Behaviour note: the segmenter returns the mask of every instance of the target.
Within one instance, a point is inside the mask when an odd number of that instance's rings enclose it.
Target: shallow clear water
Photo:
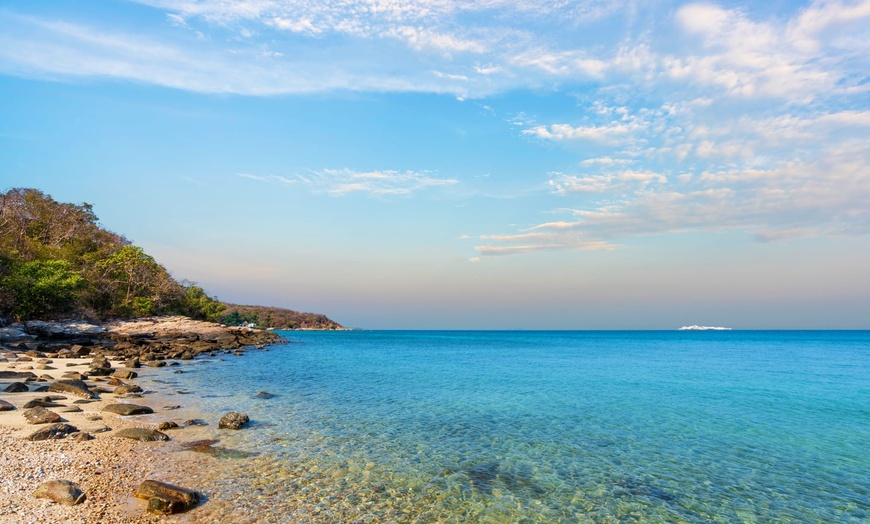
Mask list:
[[[200,482],[216,492],[202,509],[228,518],[242,506],[252,522],[870,522],[870,332],[284,332],[291,343],[219,361],[198,362],[172,378],[180,388],[204,395],[204,412],[245,411],[254,422],[246,431],[220,433],[222,447],[258,453],[220,461]],[[278,395],[270,400],[254,398],[260,389]],[[235,498],[234,509],[221,501]]]

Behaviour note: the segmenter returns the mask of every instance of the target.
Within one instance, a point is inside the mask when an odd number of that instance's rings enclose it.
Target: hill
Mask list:
[[[306,313],[275,307],[248,305],[240,305],[225,303],[227,313],[221,317],[220,322],[229,325],[255,324],[259,328],[314,330],[344,330],[345,328],[322,314]]]
[[[156,315],[182,315],[198,320],[231,323],[244,316],[264,327],[316,329],[341,329],[340,325],[322,315],[258,306],[237,306],[219,301],[193,282],[177,280],[150,255],[121,235],[102,228],[91,204],[60,203],[38,189],[16,188],[0,194],[0,324],[6,320],[81,318],[96,321],[149,317]]]

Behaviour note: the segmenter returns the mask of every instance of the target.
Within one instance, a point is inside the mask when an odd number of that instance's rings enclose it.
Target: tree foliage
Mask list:
[[[223,310],[222,304],[191,283],[179,283],[152,257],[120,235],[101,228],[90,204],[60,203],[37,189],[17,188],[0,194],[0,317],[11,316],[19,320],[56,317],[74,313],[96,320],[112,317],[128,318],[158,314],[182,314],[201,319],[216,320]]]

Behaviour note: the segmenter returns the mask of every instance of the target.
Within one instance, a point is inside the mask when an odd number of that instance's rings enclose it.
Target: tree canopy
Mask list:
[[[226,307],[193,283],[175,281],[166,269],[140,247],[132,245],[125,237],[101,228],[90,204],[60,203],[37,189],[17,188],[0,194],[0,317],[11,317],[18,320],[76,315],[97,320],[108,318],[125,318],[165,314],[183,314],[197,319],[217,321]]]

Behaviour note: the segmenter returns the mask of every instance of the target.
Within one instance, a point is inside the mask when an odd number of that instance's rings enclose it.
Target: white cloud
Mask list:
[[[425,172],[387,170],[381,171],[357,171],[349,169],[325,169],[291,177],[277,175],[263,176],[244,174],[238,174],[242,177],[263,182],[276,182],[286,185],[301,184],[306,186],[315,193],[325,193],[335,196],[342,196],[354,193],[364,193],[377,196],[407,196],[424,189],[453,185],[458,183],[456,179],[440,178]]]

